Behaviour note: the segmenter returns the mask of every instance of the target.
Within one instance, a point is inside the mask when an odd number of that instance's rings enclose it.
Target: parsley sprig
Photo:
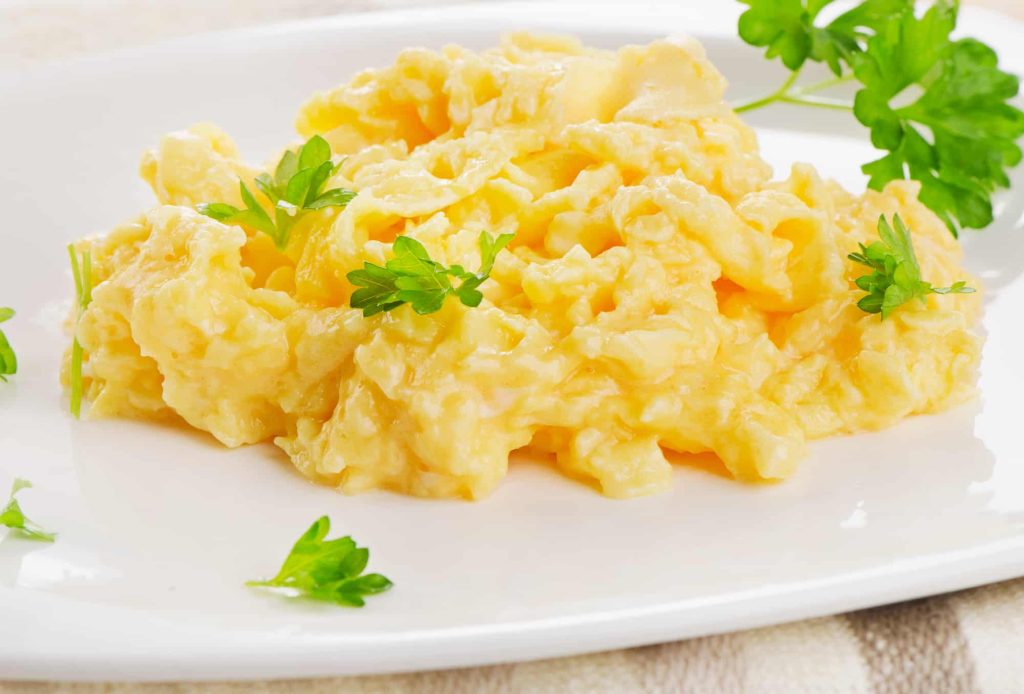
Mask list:
[[[7,376],[16,374],[18,365],[16,355],[6,336],[2,330],[0,330],[0,381],[7,382]],[[5,307],[0,307],[0,323],[5,322],[15,316],[15,310]]]
[[[248,586],[286,589],[295,595],[352,607],[363,607],[366,596],[382,593],[392,587],[392,582],[381,574],[363,574],[369,559],[369,550],[358,546],[354,540],[348,536],[332,540],[325,539],[330,529],[330,519],[323,515],[296,542],[277,575],[273,579],[247,582]]]
[[[513,234],[501,234],[496,239],[486,232],[481,232],[479,239],[482,267],[475,273],[468,272],[460,265],[445,266],[431,259],[422,244],[408,236],[398,236],[393,245],[394,256],[383,267],[367,262],[362,269],[348,272],[347,279],[360,288],[352,294],[350,303],[353,308],[361,308],[365,317],[389,311],[408,302],[418,315],[439,311],[448,295],[456,296],[465,306],[474,307],[479,305],[483,297],[478,288],[489,277],[497,255],[513,238]],[[459,279],[459,286],[453,286],[450,278]]]
[[[818,22],[821,11],[835,0],[740,0],[749,6],[739,21],[740,36],[750,44],[766,48],[767,58],[777,57],[793,72],[778,91],[735,108],[740,113],[778,102],[850,110],[870,131],[872,143],[887,154],[862,166],[872,189],[881,190],[889,181],[908,178],[921,182],[920,200],[942,219],[955,236],[961,228],[983,228],[993,221],[992,195],[997,189],[1010,186],[1007,170],[1019,164],[1023,154],[1017,142],[1024,134],[1024,112],[1009,103],[1019,92],[1019,78],[1000,70],[996,53],[982,42],[969,38],[951,39],[960,6],[955,0],[938,0],[920,16],[915,13],[913,0],[866,0],[826,24]],[[800,71],[807,62],[826,63],[837,77],[815,84],[797,87]],[[816,95],[820,91],[850,80],[861,85],[852,104]],[[903,106],[909,89],[920,94]]]
[[[278,249],[284,249],[288,243],[292,227],[305,213],[327,207],[345,207],[357,194],[345,188],[322,190],[327,181],[337,170],[331,159],[331,148],[325,139],[317,135],[306,142],[297,153],[289,149],[280,159],[273,176],[263,172],[254,179],[255,186],[273,203],[273,218],[266,211],[243,180],[239,181],[240,194],[246,209],[241,209],[226,203],[203,203],[197,206],[198,212],[224,223],[247,226],[265,233],[273,239]]]
[[[17,531],[25,538],[45,542],[53,542],[57,535],[46,531],[26,517],[15,497],[20,490],[32,487],[31,483],[22,479],[15,479],[6,505],[0,512],[0,524]]]
[[[948,287],[935,287],[922,279],[920,267],[914,251],[910,234],[899,215],[894,215],[892,225],[882,216],[878,221],[879,240],[867,246],[860,244],[860,252],[850,254],[848,259],[871,268],[871,272],[856,279],[856,285],[867,293],[857,304],[860,309],[870,314],[881,314],[881,319],[885,319],[897,308],[914,299],[919,299],[923,302],[929,294],[973,293],[974,289],[959,281]]]
[[[70,260],[75,288],[77,312],[76,324],[91,302],[92,298],[92,273],[91,252],[87,250],[81,254],[81,259],[72,244],[69,244],[67,248]],[[76,335],[72,346],[70,384],[70,409],[75,418],[80,418],[83,391],[82,374],[84,356],[81,344]]]

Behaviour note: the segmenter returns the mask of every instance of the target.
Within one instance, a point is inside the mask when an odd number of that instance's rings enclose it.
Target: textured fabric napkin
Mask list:
[[[652,646],[571,658],[477,668],[390,676],[242,683],[92,684],[0,683],[0,692],[91,694],[129,692],[189,694],[193,692],[276,694],[295,692],[495,694],[502,692],[616,693],[621,692],[784,692],[897,693],[1024,692],[1024,579],[952,594],[786,625]],[[417,0],[0,0],[0,70],[86,53],[144,43],[178,35],[303,17],[438,3]],[[978,3],[1024,18],[1024,0],[974,0]]]

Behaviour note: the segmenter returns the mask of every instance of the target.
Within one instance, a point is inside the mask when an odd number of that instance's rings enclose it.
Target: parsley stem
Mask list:
[[[766,96],[734,107],[735,113],[742,113],[758,109],[776,102],[787,96],[789,89],[794,85],[800,74],[799,69],[792,73],[782,85],[774,92]]]
[[[78,322],[91,300],[92,285],[91,260],[91,252],[87,251],[82,254],[81,264],[73,244],[69,244],[67,248],[70,258],[78,308],[75,324],[76,332]],[[72,347],[70,385],[70,410],[76,419],[80,418],[82,395],[82,385],[83,349],[76,335]]]
[[[784,103],[852,112],[853,108],[853,104],[845,101],[822,97],[800,96],[784,96],[777,100]]]
[[[72,348],[71,367],[71,381],[70,410],[72,414],[76,419],[80,419],[82,395],[82,384],[81,379],[83,360],[83,349],[77,338],[73,342]]]
[[[802,96],[815,93],[853,81],[855,77],[853,73],[849,73],[839,77],[834,77],[793,90],[792,96]]]
[[[793,88],[800,73],[798,69],[774,92],[764,97],[734,107],[735,113],[742,113],[755,110],[774,103],[785,103],[847,111],[852,111],[853,105],[847,102],[823,97],[814,97],[809,95],[846,83],[854,79],[854,75],[850,74],[840,77],[831,78],[800,88]]]

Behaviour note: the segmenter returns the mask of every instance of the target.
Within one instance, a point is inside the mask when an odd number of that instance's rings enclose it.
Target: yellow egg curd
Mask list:
[[[265,171],[242,163],[229,136],[209,124],[170,134],[145,156],[141,168],[159,203],[132,222],[75,246],[92,254],[94,291],[75,331],[86,355],[85,388],[92,415],[181,420],[231,447],[272,441],[310,478],[349,493],[381,488],[426,497],[482,498],[507,474],[510,453],[521,448],[614,498],[662,492],[672,484],[672,463],[713,456],[733,478],[748,481],[785,479],[804,456],[807,439],[890,426],[911,414],[938,411],[971,396],[981,343],[973,330],[980,295],[934,296],[904,305],[885,321],[858,309],[855,279],[865,271],[846,255],[877,238],[878,216],[898,213],[911,229],[924,277],[938,287],[965,278],[958,244],[938,218],[916,200],[916,183],[894,182],[884,191],[853,195],[804,164],[774,183],[752,132],[722,100],[726,82],[694,40],[668,40],[611,51],[588,49],[572,38],[514,34],[490,51],[408,49],[388,68],[363,71],[342,87],[314,95],[300,110],[296,126],[303,139],[320,133],[344,160],[328,184],[359,192],[348,206],[310,212],[297,223],[283,252],[264,233],[201,216],[194,205],[215,201],[240,205],[238,183]],[[439,312],[418,316],[408,305],[368,318],[348,304],[354,288],[345,275],[367,261],[383,265],[398,234],[416,238],[439,263],[478,267],[480,232],[516,234],[482,287],[483,303],[472,309],[450,298]]]

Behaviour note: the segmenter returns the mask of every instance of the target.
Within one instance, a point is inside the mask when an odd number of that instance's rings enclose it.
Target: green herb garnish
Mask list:
[[[799,70],[807,60],[826,63],[836,76],[843,76],[844,68],[850,65],[853,54],[863,52],[866,40],[878,32],[892,15],[913,10],[913,0],[866,0],[828,23],[816,23],[821,11],[835,0],[738,0],[750,8],[741,15],[738,26],[740,37],[749,44],[766,48],[766,58],[778,58],[792,71]]]
[[[17,360],[16,355],[6,336],[2,330],[0,330],[0,381],[7,382],[6,376],[17,374]],[[0,307],[0,323],[5,322],[15,316],[15,312],[12,308]]]
[[[331,161],[331,148],[325,139],[317,134],[304,144],[297,154],[290,150],[282,156],[272,176],[264,172],[255,178],[254,184],[274,205],[273,219],[258,202],[244,181],[239,181],[240,193],[246,209],[240,209],[227,203],[202,203],[196,208],[200,213],[227,224],[237,224],[250,227],[265,233],[273,239],[277,248],[283,250],[288,244],[291,228],[307,212],[329,207],[344,207],[356,196],[355,192],[341,188],[322,190],[327,181],[338,169]]]
[[[31,483],[22,479],[15,479],[12,487],[7,505],[0,512],[0,524],[17,531],[25,538],[45,542],[53,542],[57,534],[47,532],[27,518],[23,512],[15,496],[20,490],[32,487]]]
[[[849,259],[873,269],[871,273],[863,275],[856,280],[856,286],[868,293],[857,304],[862,311],[874,314],[879,313],[884,320],[898,307],[914,299],[919,299],[924,302],[928,294],[973,293],[974,289],[959,281],[948,287],[938,288],[921,279],[921,271],[912,244],[911,236],[899,215],[894,215],[892,227],[883,215],[879,220],[878,229],[881,240],[866,246],[860,243],[860,253],[850,253]]]
[[[393,243],[394,257],[382,267],[368,262],[364,263],[363,269],[351,271],[347,276],[349,281],[360,288],[352,294],[350,303],[353,308],[361,308],[365,317],[388,311],[407,303],[420,315],[439,311],[448,295],[455,295],[465,306],[474,307],[479,305],[483,297],[478,288],[489,276],[497,255],[513,238],[513,234],[501,234],[496,239],[483,231],[479,238],[481,266],[477,273],[468,272],[458,265],[447,267],[430,259],[424,246],[410,236],[399,236]],[[457,287],[452,285],[450,278],[461,280]]]
[[[392,586],[392,582],[381,574],[363,574],[369,560],[369,550],[358,546],[350,536],[328,541],[324,540],[330,529],[330,519],[323,515],[296,542],[277,575],[272,579],[264,581],[248,581],[249,586],[287,589],[295,595],[352,607],[361,607],[365,604],[364,597],[384,592]]]
[[[80,260],[72,243],[68,248],[75,288],[77,312],[76,324],[91,302],[92,296],[92,282],[91,251],[85,251],[81,256]],[[70,409],[75,418],[80,418],[83,389],[82,381],[83,349],[76,335],[72,347],[70,383]]]
[[[1017,165],[1023,156],[1017,141],[1024,133],[1024,112],[1009,103],[1019,91],[1019,78],[1000,70],[995,51],[977,39],[951,39],[960,4],[954,0],[937,0],[921,17],[915,14],[913,0],[865,0],[827,24],[817,21],[823,9],[835,0],[739,0],[750,7],[740,16],[739,33],[745,42],[765,48],[767,58],[779,57],[792,74],[778,90],[767,96],[736,107],[737,112],[749,111],[777,102],[849,110],[870,130],[872,143],[888,154],[862,166],[872,189],[881,190],[889,181],[908,178],[921,182],[920,200],[940,217],[955,236],[961,227],[983,228],[993,221],[992,193],[1010,185],[1006,170]],[[837,77],[815,84],[797,87],[798,74],[808,61],[827,64]],[[850,80],[861,85],[853,104],[819,96],[818,92]]]

